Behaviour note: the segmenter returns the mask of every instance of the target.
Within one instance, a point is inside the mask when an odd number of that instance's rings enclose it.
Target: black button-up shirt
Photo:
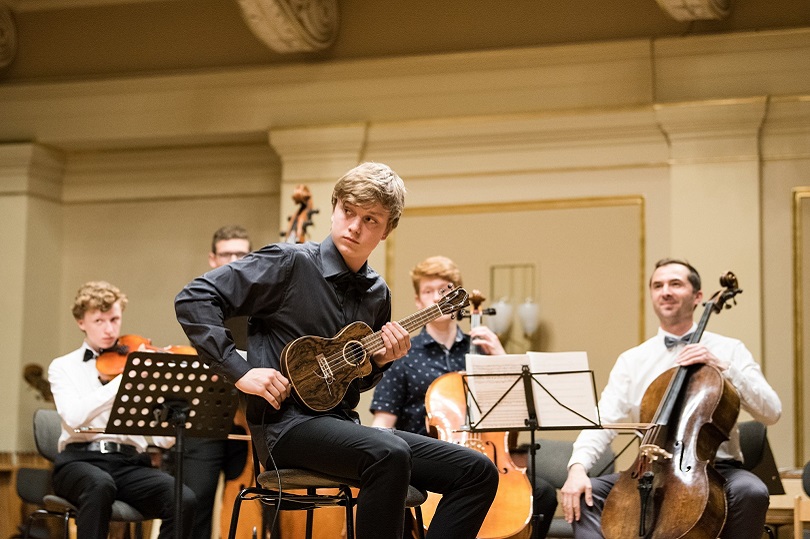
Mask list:
[[[202,358],[216,370],[235,382],[254,366],[280,370],[279,357],[287,342],[306,335],[332,337],[350,322],[363,321],[376,332],[391,318],[391,293],[381,276],[366,264],[353,276],[331,239],[327,237],[322,243],[291,244],[285,243],[271,244],[241,259],[211,271],[189,283],[176,297],[175,306],[178,320]],[[314,413],[287,398],[278,412],[260,397],[248,396],[247,417],[255,440],[258,435],[267,441],[266,447],[256,444],[263,463],[276,440],[290,428],[312,417]],[[373,370],[370,375],[352,382],[341,404],[331,414],[357,421],[358,416],[353,410],[359,401],[359,393],[374,386],[383,374],[372,361]],[[235,316],[249,316],[247,362],[237,353],[230,333],[222,322]]]

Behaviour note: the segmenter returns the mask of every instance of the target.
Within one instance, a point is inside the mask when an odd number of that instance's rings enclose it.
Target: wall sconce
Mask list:
[[[515,311],[508,297],[503,297],[491,306],[495,309],[495,314],[490,315],[488,324],[493,331],[503,340],[509,335],[512,325]],[[528,339],[532,337],[539,327],[539,323],[540,307],[532,298],[528,298],[517,307],[517,316],[524,336]]]
[[[531,264],[515,265],[494,266],[490,268],[491,280],[491,291],[495,294],[497,290],[509,290],[509,296],[500,296],[499,300],[490,306],[495,309],[495,314],[488,317],[488,325],[499,337],[503,341],[508,340],[516,313],[524,337],[529,341],[538,329],[540,321],[540,306],[534,301],[535,267]],[[515,308],[511,302],[511,297],[526,297],[526,300]]]

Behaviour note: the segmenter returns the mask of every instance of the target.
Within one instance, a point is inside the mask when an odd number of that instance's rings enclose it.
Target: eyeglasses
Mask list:
[[[238,252],[220,252],[215,255],[217,258],[225,260],[232,259],[240,259],[246,256],[249,253],[240,251]]]

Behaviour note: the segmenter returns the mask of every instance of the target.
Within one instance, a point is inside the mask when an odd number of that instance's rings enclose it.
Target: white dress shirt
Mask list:
[[[646,389],[661,373],[675,366],[675,360],[684,345],[678,345],[668,351],[664,343],[664,336],[669,334],[659,328],[656,336],[620,355],[610,374],[608,382],[600,398],[599,410],[602,423],[639,422],[640,406]],[[775,423],[781,415],[781,400],[765,379],[759,366],[741,341],[705,331],[700,341],[711,353],[722,360],[730,361],[730,367],[722,374],[739,392],[742,407],[756,420],[768,425]],[[616,435],[616,430],[583,430],[576,440],[568,467],[579,462],[588,472]],[[716,458],[743,460],[739,439],[739,430],[736,423],[730,434],[730,439],[719,446]]]
[[[70,443],[106,440],[133,445],[142,453],[150,444],[166,448],[171,447],[175,441],[173,437],[149,437],[130,435],[115,435],[98,432],[76,432],[75,429],[86,427],[102,430],[106,428],[110,414],[121,380],[120,374],[105,385],[100,382],[95,359],[84,361],[85,350],[90,348],[85,342],[80,348],[53,360],[49,368],[48,376],[57,410],[62,420],[62,429],[58,446],[60,452]]]

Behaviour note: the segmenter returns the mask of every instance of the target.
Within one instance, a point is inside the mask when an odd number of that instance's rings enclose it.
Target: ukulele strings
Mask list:
[[[360,359],[364,356],[368,354],[367,348],[373,344],[382,345],[382,341],[381,332],[378,331],[365,337],[360,340],[362,350],[346,355],[341,351],[325,358],[327,366],[331,369],[345,362],[346,358],[352,363]],[[435,304],[420,311],[398,322],[408,331],[417,328],[444,314],[439,304]],[[438,314],[429,312],[438,309]],[[380,348],[376,348],[371,353],[375,352]]]

